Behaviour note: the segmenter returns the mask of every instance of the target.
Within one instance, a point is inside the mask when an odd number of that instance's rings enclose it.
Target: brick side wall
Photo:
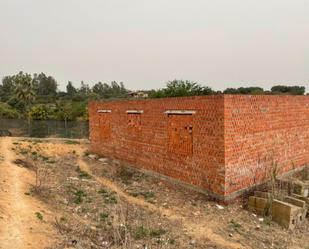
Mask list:
[[[96,153],[125,161],[143,169],[154,171],[220,195],[224,194],[225,183],[224,170],[224,154],[223,105],[224,101],[223,96],[204,96],[199,97],[141,100],[94,102],[89,103],[91,149]],[[169,110],[187,110],[196,111],[195,114],[187,115],[165,114]],[[133,109],[143,113],[133,113]],[[101,109],[101,113],[96,112]]]
[[[225,139],[226,195],[247,187],[263,182],[267,176],[271,175],[272,168],[276,165],[281,172],[285,172],[291,169],[302,166],[309,163],[309,96],[267,96],[225,95],[224,105],[225,107]]]
[[[137,167],[156,172],[195,186],[201,189],[208,190],[217,195],[229,198],[239,191],[263,182],[270,176],[272,169],[276,164],[281,173],[309,163],[309,96],[274,96],[224,95],[218,96],[140,100],[97,102],[89,103],[91,149],[96,153],[125,161]],[[191,110],[197,113],[188,115],[165,114],[169,110]]]

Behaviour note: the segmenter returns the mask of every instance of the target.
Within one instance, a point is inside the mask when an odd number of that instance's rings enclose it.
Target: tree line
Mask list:
[[[44,120],[48,119],[61,120],[88,120],[87,105],[89,100],[130,98],[129,91],[122,82],[112,81],[110,84],[99,82],[95,84],[91,87],[82,81],[79,87],[75,87],[70,80],[66,86],[66,91],[59,91],[58,84],[54,77],[41,73],[32,75],[24,72],[20,72],[17,74],[3,77],[0,87],[0,117],[5,118],[25,118],[37,120]],[[149,98],[179,97],[184,96],[192,96],[222,94],[246,94],[291,95],[305,95],[305,86],[290,86],[278,85],[274,86],[269,90],[265,90],[260,87],[250,87],[228,88],[223,91],[216,91],[211,88],[189,80],[174,80],[166,83],[166,87],[159,89],[142,91],[148,94]]]
[[[0,117],[5,118],[25,118],[37,120],[44,120],[48,119],[61,120],[88,120],[87,109],[87,104],[89,100],[95,100],[111,98],[125,98],[128,91],[122,82],[118,83],[114,81],[109,84],[98,82],[91,87],[82,81],[79,87],[75,87],[72,82],[68,81],[65,92],[58,89],[58,84],[54,77],[48,76],[43,73],[31,75],[20,71],[18,74],[4,77],[0,86]]]

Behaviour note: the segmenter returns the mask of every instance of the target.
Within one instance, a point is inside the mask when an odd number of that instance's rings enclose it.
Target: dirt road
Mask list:
[[[29,192],[30,182],[33,182],[33,177],[29,171],[14,164],[15,155],[13,151],[11,150],[14,139],[12,138],[4,137],[0,139],[0,221],[0,249],[28,249],[40,249],[45,247],[52,243],[53,238],[55,234],[51,225],[52,216],[51,213],[44,205],[34,198],[24,193]],[[44,220],[41,220],[37,217],[39,212],[42,216]]]

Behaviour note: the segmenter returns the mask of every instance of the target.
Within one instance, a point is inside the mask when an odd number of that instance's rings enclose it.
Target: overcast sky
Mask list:
[[[16,73],[21,70],[29,73],[42,72],[55,77],[62,90],[70,79],[78,87],[82,79],[91,85],[97,82],[123,81],[129,89],[146,89],[163,87],[166,81],[174,79],[189,79],[219,90],[229,87],[249,86],[256,85],[269,88],[274,84],[303,84],[309,91],[309,0],[48,0],[0,0],[0,77]]]

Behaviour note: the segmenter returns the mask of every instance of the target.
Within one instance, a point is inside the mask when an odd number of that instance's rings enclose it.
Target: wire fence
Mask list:
[[[45,120],[32,120],[29,124],[28,120],[14,119],[0,119],[0,135],[7,135],[25,137],[36,137],[41,138],[48,137],[71,138],[75,138],[79,139],[84,138],[88,138],[89,134],[89,127],[88,122],[84,121],[69,121]]]

